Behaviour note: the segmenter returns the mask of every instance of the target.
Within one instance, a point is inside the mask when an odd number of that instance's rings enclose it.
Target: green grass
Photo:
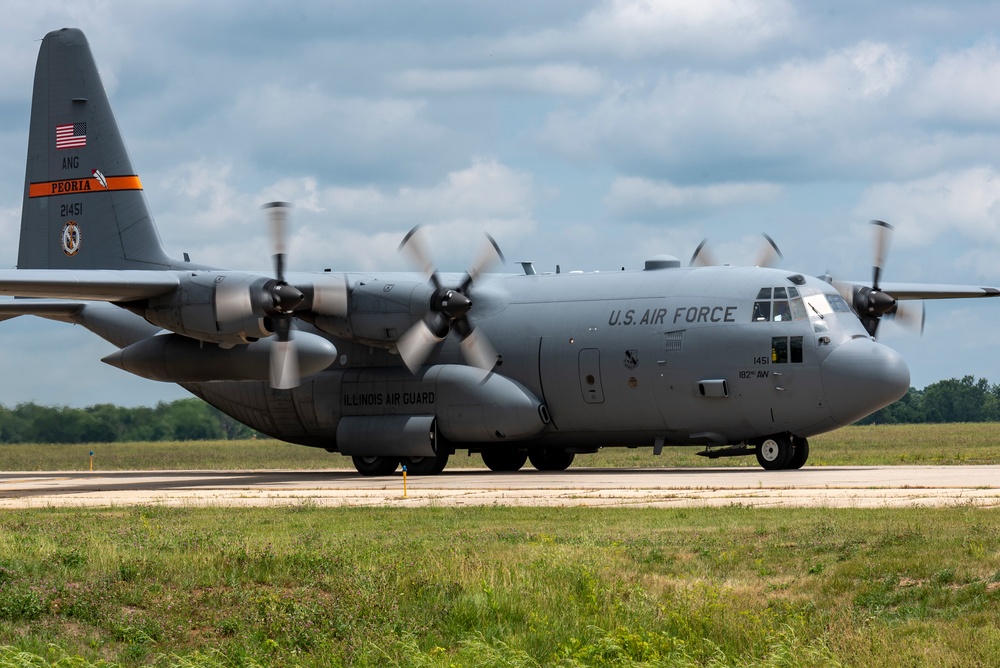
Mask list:
[[[86,470],[90,464],[89,451],[95,451],[94,464],[96,470],[228,469],[308,469],[351,468],[351,459],[321,449],[299,446],[272,440],[247,440],[243,441],[209,441],[66,445],[0,445],[0,467],[4,470]],[[811,452],[808,465],[1000,464],[1000,423],[972,423],[967,424],[854,426],[810,438]],[[594,454],[578,455],[573,466],[628,468],[714,466],[758,466],[753,456],[710,460],[696,455],[700,447],[666,447],[660,457],[653,456],[651,445],[635,449],[613,448]],[[461,452],[452,458],[449,467],[483,467],[481,458]]]
[[[995,511],[970,508],[853,510],[724,508],[683,510],[550,508],[321,509],[307,504],[289,509],[191,509],[151,508],[18,510],[0,513],[0,646],[0,666],[196,666],[825,666],[1000,665],[1000,530]]]

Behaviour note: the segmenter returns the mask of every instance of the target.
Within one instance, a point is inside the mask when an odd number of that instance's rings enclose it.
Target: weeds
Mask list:
[[[931,658],[946,665],[998,665],[1000,656],[1000,626],[1000,534],[988,509],[770,510],[737,508],[665,510],[485,508],[453,509],[303,508],[294,509],[181,509],[159,508],[12,511],[0,514],[0,646],[0,666],[387,666],[766,666],[909,665]]]

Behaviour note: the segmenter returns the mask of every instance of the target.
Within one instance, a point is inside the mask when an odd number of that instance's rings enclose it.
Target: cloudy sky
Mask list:
[[[531,259],[543,270],[640,268],[645,258],[663,252],[686,259],[706,236],[720,262],[749,263],[756,256],[761,231],[773,236],[784,253],[783,268],[866,280],[872,261],[870,219],[883,219],[897,226],[885,280],[1000,285],[1000,2],[787,2],[780,0],[511,0],[503,3],[318,1],[293,3],[177,0],[167,3],[0,0],[0,236],[0,267],[15,266],[34,62],[40,40],[49,30],[77,26],[87,34],[167,249],[206,264],[266,270],[271,250],[258,205],[273,198],[294,202],[291,262],[295,270],[392,270],[409,268],[395,248],[410,226],[425,223],[441,267],[459,272],[471,261],[482,230],[493,234],[510,260]],[[0,402],[149,404],[185,396],[174,386],[138,379],[98,362],[112,347],[79,328],[23,317],[0,324]],[[1000,383],[1000,301],[930,302],[923,338],[884,325],[880,338],[905,354],[916,387],[968,373]]]

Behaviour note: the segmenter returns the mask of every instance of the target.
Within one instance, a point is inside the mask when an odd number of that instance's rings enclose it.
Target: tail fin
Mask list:
[[[42,42],[36,67],[31,113],[18,262],[19,269],[173,269],[179,265],[165,254],[138,178],[123,141],[86,38],[78,29],[63,29],[49,33]]]

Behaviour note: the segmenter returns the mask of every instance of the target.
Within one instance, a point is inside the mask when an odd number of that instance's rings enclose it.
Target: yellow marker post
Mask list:
[[[90,456],[90,470],[92,473],[93,469],[93,458],[94,452],[92,451],[91,450],[89,454]]]
[[[407,498],[407,468],[405,465],[402,467],[403,481],[403,498]]]

